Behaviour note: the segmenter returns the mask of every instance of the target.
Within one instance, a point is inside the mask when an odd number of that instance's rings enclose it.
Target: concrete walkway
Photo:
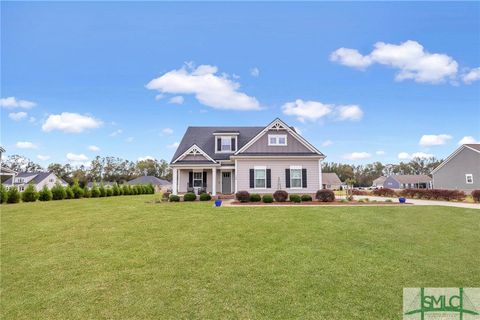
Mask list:
[[[428,206],[436,205],[437,206],[443,206],[456,207],[474,209],[480,209],[480,204],[478,203],[453,202],[445,201],[429,200],[411,199],[407,198],[407,202],[415,205]],[[398,198],[383,197],[369,196],[354,196],[355,200],[369,198],[370,200],[385,201],[386,199],[390,199],[393,201],[398,202]]]

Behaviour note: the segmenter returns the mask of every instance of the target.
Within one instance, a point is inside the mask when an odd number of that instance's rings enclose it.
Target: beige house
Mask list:
[[[342,183],[340,179],[336,173],[322,173],[322,179],[323,189],[337,190],[341,188],[342,187]]]
[[[241,190],[245,190],[252,193],[272,193],[277,190],[285,190],[291,193],[314,193],[323,186],[322,182],[321,161],[326,157],[291,127],[278,118],[264,127],[189,127],[186,132],[170,164],[173,172],[172,194],[191,192],[199,193],[208,192],[214,195],[219,194],[231,194]]]

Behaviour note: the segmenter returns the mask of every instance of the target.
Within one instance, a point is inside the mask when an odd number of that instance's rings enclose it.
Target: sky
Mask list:
[[[293,127],[327,156],[326,161],[360,164],[373,162],[394,163],[408,160],[415,156],[444,158],[456,149],[460,142],[480,141],[480,2],[389,2],[257,3],[85,2],[1,2],[1,143],[7,151],[6,155],[21,154],[44,166],[52,162],[85,164],[96,156],[114,156],[134,160],[150,157],[169,161],[188,126],[264,126],[278,117]]]

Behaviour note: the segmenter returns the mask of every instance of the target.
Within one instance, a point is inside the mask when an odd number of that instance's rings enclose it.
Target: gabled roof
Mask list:
[[[438,166],[430,173],[434,174],[436,172],[447,163],[452,159],[459,153],[466,148],[467,148],[475,152],[480,153],[480,144],[466,144],[462,145],[458,148],[450,155]]]
[[[34,178],[30,181],[28,182],[31,183],[38,184],[47,178],[53,172],[20,172],[14,177],[17,178],[28,178],[34,176]],[[3,183],[5,184],[12,184],[11,180],[13,179],[11,178],[10,178]],[[59,179],[62,183],[66,184],[66,182],[61,179]]]
[[[140,184],[150,184],[164,186],[170,186],[171,184],[172,183],[166,180],[160,179],[154,176],[140,176],[140,177],[133,179],[127,182],[127,184],[131,185]]]
[[[379,177],[373,180],[373,183],[376,184],[383,184],[384,182],[387,178],[388,177],[382,176]]]
[[[398,182],[404,184],[408,184],[408,183],[412,184],[417,183],[426,183],[432,181],[432,178],[426,175],[392,175],[388,177],[390,177],[394,179]]]
[[[322,172],[322,184],[333,185],[341,185],[342,183],[337,174],[335,173],[326,173]]]

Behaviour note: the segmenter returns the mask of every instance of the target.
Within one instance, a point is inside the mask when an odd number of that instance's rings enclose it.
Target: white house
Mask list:
[[[3,185],[7,187],[16,186],[20,192],[24,191],[25,189],[30,183],[34,185],[37,191],[39,191],[46,185],[50,189],[57,183],[58,183],[65,187],[69,185],[65,181],[57,177],[54,173],[50,172],[22,172],[4,182]]]

